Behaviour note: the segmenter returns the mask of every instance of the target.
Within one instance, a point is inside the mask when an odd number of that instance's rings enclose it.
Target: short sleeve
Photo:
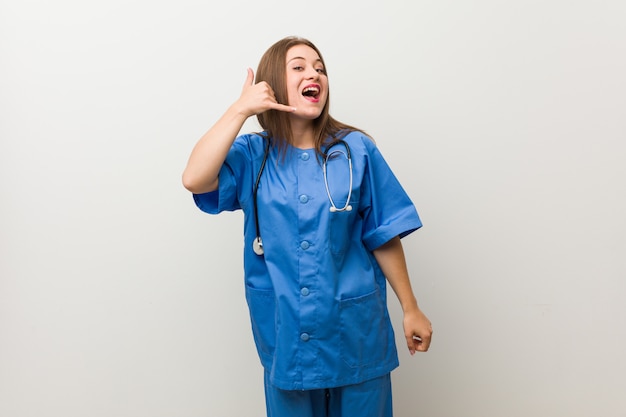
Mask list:
[[[363,229],[362,238],[364,243],[369,250],[375,249],[397,236],[404,237],[421,227],[422,224],[416,209],[410,198],[373,142],[366,138],[364,142],[367,151],[365,155],[365,169],[361,194],[361,207],[363,219]]]
[[[200,194],[193,194],[193,198],[196,205],[200,210],[210,214],[217,214],[223,211],[233,211],[241,208],[237,199],[237,189],[235,176],[228,165],[224,164],[221,169],[219,175],[219,184],[217,190]]]
[[[241,209],[241,204],[242,196],[240,190],[249,188],[251,187],[247,187],[250,167],[250,156],[249,135],[244,135],[237,138],[233,144],[219,173],[218,189],[207,193],[199,194],[193,194],[193,198],[195,203],[200,210],[210,214],[217,214],[223,211],[233,211]]]

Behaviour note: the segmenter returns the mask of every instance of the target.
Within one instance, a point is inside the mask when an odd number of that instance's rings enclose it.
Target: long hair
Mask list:
[[[309,40],[298,37],[287,37],[278,41],[267,50],[260,60],[256,74],[256,82],[265,81],[271,86],[279,103],[287,103],[286,70],[286,57],[289,49],[297,45],[305,45],[313,49],[318,55],[327,73],[327,68],[319,49]],[[322,148],[329,138],[340,139],[352,131],[364,131],[338,121],[329,115],[330,99],[330,92],[319,117],[313,121],[315,144],[315,149],[318,154],[322,155]],[[261,126],[273,140],[280,151],[284,151],[287,146],[294,143],[291,127],[289,113],[275,110],[270,110],[256,115]]]

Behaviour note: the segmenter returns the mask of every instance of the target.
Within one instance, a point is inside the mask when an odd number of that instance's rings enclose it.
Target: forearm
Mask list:
[[[417,301],[412,289],[410,281],[404,253],[400,238],[396,237],[380,247],[373,251],[375,257],[384,274],[397,297],[404,312],[406,313],[418,309]]]
[[[212,191],[216,189],[218,185],[218,175],[231,146],[246,120],[248,116],[238,110],[237,106],[233,104],[224,114],[200,139],[193,148],[186,167],[183,173],[183,185],[190,191],[197,194]]]
[[[417,351],[424,352],[428,350],[431,342],[432,334],[432,326],[430,321],[418,306],[417,301],[413,292],[410,281],[403,249],[399,237],[396,237],[373,252],[376,259],[387,280],[397,296],[402,308],[404,314],[403,327],[408,350],[412,355]]]

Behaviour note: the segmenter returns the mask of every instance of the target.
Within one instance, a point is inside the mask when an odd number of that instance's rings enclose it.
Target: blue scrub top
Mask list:
[[[397,236],[403,237],[421,227],[421,222],[413,204],[371,139],[360,132],[351,132],[343,138],[350,148],[353,168],[351,211],[331,212],[322,169],[322,162],[313,149],[290,148],[281,156],[273,145],[257,190],[259,224],[265,256],[256,255],[251,247],[255,234],[253,199],[253,187],[264,156],[264,138],[258,134],[245,134],[236,139],[219,174],[219,189],[212,192],[193,196],[199,209],[211,214],[242,209],[244,213],[244,255],[245,289],[256,347],[262,364],[269,374],[271,383],[281,389],[296,390],[327,388],[357,383],[386,374],[399,365],[393,332],[386,304],[386,280],[371,251]],[[328,187],[337,207],[343,207],[347,198],[349,183],[349,169],[343,146],[337,145],[331,149],[339,151],[327,163]]]

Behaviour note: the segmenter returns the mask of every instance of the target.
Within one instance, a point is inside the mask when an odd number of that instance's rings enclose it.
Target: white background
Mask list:
[[[404,240],[415,293],[436,328],[431,352],[410,357],[399,340],[401,367],[393,373],[397,417],[626,416],[625,379],[626,306],[626,3],[622,1],[317,1],[155,1],[1,0],[0,13],[0,416],[13,417],[264,416],[262,373],[254,348],[243,294],[241,213],[208,216],[198,211],[179,180],[193,144],[238,96],[249,66],[255,68],[262,53],[275,41],[290,34],[310,38],[322,50],[329,70],[333,116],[370,132],[414,201],[426,226]],[[402,319],[394,296],[389,303],[398,335]]]

